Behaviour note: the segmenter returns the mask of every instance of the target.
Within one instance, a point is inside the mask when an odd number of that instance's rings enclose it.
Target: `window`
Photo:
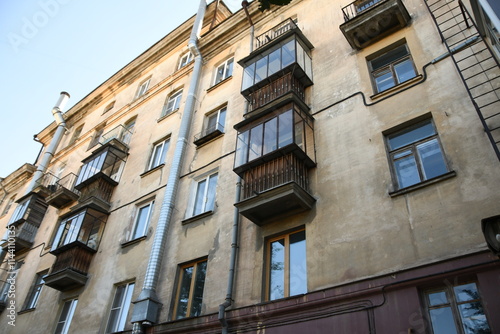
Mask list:
[[[132,240],[142,237],[146,235],[146,231],[149,224],[150,220],[153,210],[154,204],[154,200],[148,203],[139,207],[137,211],[137,215],[135,221],[131,237],[131,241]]]
[[[170,142],[170,139],[166,139],[154,145],[153,150],[148,167],[148,171],[159,166],[165,163],[166,154],[168,150]]]
[[[424,121],[405,128],[399,131],[386,136],[386,140],[389,152],[390,163],[392,169],[394,182],[399,190],[413,185],[439,176],[448,172],[448,169],[438,137],[435,127],[431,119],[428,119]]]
[[[136,93],[135,99],[136,99],[144,95],[146,92],[148,88],[150,81],[150,79],[148,79],[146,80],[140,84]]]
[[[306,237],[305,230],[301,230],[275,238],[270,239],[267,244],[268,257],[267,280],[267,300],[273,300],[305,293],[307,292],[307,277],[306,254]]]
[[[182,55],[179,61],[178,70],[184,67],[188,64],[193,60],[193,56],[191,52],[189,51]]]
[[[428,314],[431,324],[433,334],[459,334],[492,333],[485,315],[476,283],[472,282],[470,283],[450,286],[429,290],[425,292],[425,301]]]
[[[214,209],[215,197],[216,186],[218,177],[218,173],[214,173],[196,183],[196,188],[194,197],[192,199],[192,204],[189,206],[188,217],[192,217],[203,213],[211,211]]]
[[[207,260],[201,260],[196,262],[187,264],[180,267],[180,272],[174,309],[174,318],[179,319],[189,317],[199,316],[201,314],[203,293],[207,267]]]
[[[93,148],[95,146],[99,143],[100,139],[103,134],[104,130],[104,125],[101,126],[97,128],[96,129],[93,136],[88,148],[89,149]]]
[[[3,211],[1,216],[3,216],[7,214],[15,200],[16,195],[15,195],[11,197],[8,201]]]
[[[45,272],[37,273],[32,287],[28,295],[23,308],[24,310],[33,309],[35,308],[44,284],[44,279],[48,272],[49,271],[43,271]]]
[[[410,53],[406,44],[403,44],[369,61],[369,63],[371,70],[371,75],[376,92],[377,94],[413,78],[417,75]]]
[[[14,212],[9,221],[9,222],[8,226],[20,220],[25,218],[25,215],[27,212],[28,207],[32,198],[33,197],[28,197],[30,198],[25,199],[19,203],[16,207]]]
[[[108,112],[112,109],[113,109],[115,102],[116,101],[113,101],[107,105],[104,109],[103,114],[104,114]]]
[[[73,299],[65,302],[60,316],[56,327],[55,334],[68,334],[69,332],[69,328],[77,305],[78,299]]]
[[[230,58],[217,67],[216,72],[214,83],[214,85],[215,85],[226,79],[231,76],[232,76],[233,66],[233,58]]]
[[[80,136],[81,133],[83,129],[83,125],[80,125],[80,126],[76,128],[70,140],[68,145],[72,145],[73,144],[77,141]]]
[[[163,117],[179,109],[182,96],[182,90],[178,90],[180,91],[175,92],[168,97],[162,110],[161,117]]]
[[[123,126],[123,130],[120,135],[119,138],[120,141],[128,145],[130,142],[131,136],[132,136],[136,121],[136,120],[135,116],[134,118],[126,122]]]
[[[114,297],[106,330],[106,333],[110,333],[122,331],[124,330],[131,301],[135,283],[129,283],[117,286]]]
[[[224,132],[224,129],[226,113],[227,107],[224,107],[214,112],[207,116],[207,121],[205,129],[205,133],[208,134],[213,133],[211,132],[217,131]]]

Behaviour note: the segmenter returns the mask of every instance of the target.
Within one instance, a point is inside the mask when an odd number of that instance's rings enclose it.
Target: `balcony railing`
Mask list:
[[[99,140],[100,144],[104,145],[114,139],[116,139],[127,146],[130,144],[130,140],[132,135],[132,131],[126,127],[122,125],[119,125],[101,136]]]
[[[249,94],[248,97],[250,105],[249,112],[251,112],[283,96],[287,94],[292,92],[296,93],[299,98],[303,101],[305,100],[305,89],[302,83],[297,79],[290,73],[287,73],[286,75],[275,80],[269,84]]]
[[[204,143],[209,141],[214,138],[217,137],[223,133],[224,133],[224,124],[216,123],[218,124],[212,125],[214,126],[207,127],[201,132],[194,136],[194,141],[193,143],[198,146]]]
[[[342,8],[343,16],[344,14],[344,19],[346,22],[352,19],[356,16],[361,14],[367,10],[371,8],[377,4],[382,2],[385,0],[371,0],[359,1],[359,0],[353,2],[346,6]]]
[[[74,188],[77,177],[74,173],[69,173],[63,177],[53,184],[52,184],[47,188],[52,192],[45,198],[48,204],[60,209],[70,203],[77,200],[80,195],[80,192]]]
[[[295,182],[302,188],[307,191],[309,191],[308,167],[293,154],[289,154],[253,168],[249,171],[245,173],[242,180],[241,199],[242,200],[258,195],[268,190],[290,182]]]
[[[278,38],[287,32],[293,29],[297,29],[295,22],[291,19],[287,19],[264,33],[256,37],[255,45],[255,49],[262,47],[267,44]]]

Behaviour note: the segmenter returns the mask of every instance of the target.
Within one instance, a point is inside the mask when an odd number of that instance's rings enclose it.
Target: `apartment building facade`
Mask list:
[[[199,11],[64,113],[65,92],[52,110],[57,120],[36,135],[45,147],[35,166],[26,165],[2,180],[3,196],[0,223],[7,231],[1,244],[4,251],[1,331],[7,333],[421,333],[500,333],[500,202],[499,147],[500,71],[496,50],[498,12],[485,1],[474,2],[409,0],[354,1],[294,0],[261,13],[255,1],[232,14],[223,1],[201,2]]]

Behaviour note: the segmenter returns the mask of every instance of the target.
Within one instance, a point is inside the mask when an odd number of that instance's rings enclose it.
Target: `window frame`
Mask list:
[[[222,133],[226,132],[225,131],[225,123],[227,111],[227,105],[221,107],[214,111],[207,114],[206,116],[206,120],[204,126],[204,133],[207,135],[218,130]],[[209,126],[210,122],[210,121],[214,116],[215,118],[215,126],[211,131]],[[223,117],[224,121],[222,125],[220,122],[221,114],[223,114]]]
[[[142,238],[147,235],[147,230],[149,226],[154,209],[154,200],[150,201],[137,206],[133,225],[131,230],[131,234],[129,239],[130,241]],[[143,226],[142,231],[138,231],[139,223],[142,216],[141,213],[144,208],[148,207],[148,209]]]
[[[75,129],[72,135],[68,144],[68,146],[71,145],[73,145],[79,138],[83,130],[84,124],[82,124],[75,128]]]
[[[232,77],[232,76],[234,69],[234,57],[229,57],[218,65],[215,69],[215,73],[213,82],[213,86],[214,86],[224,81],[230,77]],[[221,69],[222,67],[222,72],[220,76],[219,75],[219,69]],[[230,71],[227,69],[230,68]]]
[[[105,331],[106,334],[120,332],[124,330],[126,326],[126,322],[130,310],[130,306],[135,287],[135,282],[134,281],[115,285],[113,297],[109,311],[108,318],[106,322],[106,326]],[[125,288],[122,298],[119,302],[119,306],[113,307],[118,296],[119,298],[118,289]],[[118,317],[116,318],[116,322],[112,323],[112,314],[114,310],[118,310]]]
[[[178,266],[178,275],[175,294],[174,295],[174,304],[172,310],[172,320],[182,319],[191,317],[200,316],[202,312],[203,299],[203,295],[205,288],[206,278],[206,274],[208,266],[208,259],[206,258],[196,260]],[[186,308],[186,314],[182,316],[178,314],[181,295],[183,281],[184,275],[184,270],[193,266],[193,275],[189,284],[188,301]],[[192,315],[193,310],[192,309],[195,290],[195,286],[198,279],[198,269],[200,264],[205,264],[205,275],[203,278],[203,287],[201,293],[201,301],[199,307],[200,314]]]
[[[170,143],[170,136],[160,141],[153,144],[153,147],[149,161],[147,171],[151,170],[165,164],[166,156],[169,149]],[[155,154],[158,152],[157,147],[160,153],[159,155]]]
[[[418,76],[418,72],[416,66],[409,48],[407,43],[403,41],[390,46],[383,52],[367,58],[370,73],[370,77],[372,84],[375,95],[376,94],[382,93],[413,79]],[[393,52],[399,48],[404,47],[407,53],[407,54],[391,61],[378,68],[374,70],[373,67],[373,62]],[[414,76],[410,78],[400,82],[398,74],[395,69],[396,66],[403,63],[409,60],[413,68]],[[379,89],[376,79],[380,76],[387,73],[391,73],[391,77],[395,85],[384,89]]]
[[[160,118],[161,119],[175,112],[180,109],[180,106],[182,98],[183,93],[183,89],[179,89],[175,91],[168,95],[163,106]],[[169,108],[169,106],[172,101],[172,104]]]
[[[490,322],[487,315],[484,311],[485,309],[477,281],[473,280],[462,281],[454,282],[454,284],[448,283],[445,285],[428,288],[422,291],[421,295],[425,311],[425,317],[427,318],[429,325],[429,333],[434,334],[434,329],[432,319],[431,310],[449,308],[451,312],[451,316],[453,317],[453,323],[458,334],[464,334],[463,323],[462,316],[459,309],[460,305],[472,303],[480,303],[486,323],[491,331]],[[478,294],[478,298],[462,301],[457,301],[457,297],[454,290],[457,287],[469,285],[473,283]],[[444,292],[446,299],[446,303],[435,305],[430,305],[430,294]]]
[[[108,103],[105,107],[102,114],[104,114],[108,112],[113,109],[116,101],[111,101],[113,102]]]
[[[98,126],[95,130],[91,140],[87,149],[88,150],[94,147],[99,143],[102,136],[104,134],[105,124],[104,125]]]
[[[141,82],[138,87],[134,99],[137,99],[145,95],[148,90],[151,79],[152,78],[148,78]]]
[[[178,70],[188,65],[194,58],[194,57],[191,51],[186,51],[188,52],[184,52],[179,59],[179,63],[177,69]]]
[[[450,172],[451,172],[444,149],[443,149],[437,128],[432,117],[428,117],[403,124],[392,131],[384,131],[384,137],[385,143],[392,181],[395,191],[399,191],[424,184],[429,181],[443,176]],[[436,176],[426,177],[424,164],[418,150],[418,146],[435,141],[439,149],[445,170],[446,171]],[[418,176],[420,181],[406,186],[402,186],[398,176],[398,172],[394,162],[398,161],[410,156],[414,158]],[[390,138],[409,130],[415,130],[428,124],[431,124],[434,133],[418,139],[397,148],[391,150],[390,143]],[[399,157],[395,157],[398,155],[410,151],[410,154],[403,155]]]
[[[15,201],[17,194],[13,194],[15,195],[11,196],[7,202],[6,206],[4,208],[0,217],[7,215],[10,210],[10,209]]]
[[[265,282],[264,287],[265,291],[264,295],[265,297],[265,301],[269,301],[276,300],[293,296],[300,295],[301,293],[291,295],[290,288],[291,275],[290,272],[290,236],[300,233],[304,233],[304,252],[305,250],[304,256],[306,260],[305,267],[305,291],[302,293],[307,293],[308,289],[307,270],[307,237],[305,227],[301,227],[301,228],[293,230],[289,232],[268,238],[265,243],[266,247],[265,256]],[[284,240],[284,246],[285,251],[284,254],[283,287],[284,289],[283,296],[271,299],[272,297],[271,292],[272,268],[272,243],[280,240]]]
[[[24,305],[22,311],[35,309],[42,291],[43,287],[45,284],[44,278],[48,275],[48,270],[44,270],[44,271],[37,273],[27,296],[26,297]]]
[[[57,334],[68,334],[75,311],[76,308],[78,303],[78,298],[74,298],[65,301],[60,312],[60,313],[56,327],[54,333]],[[65,307],[69,302],[69,308],[65,318],[63,320],[64,311]],[[58,331],[58,327],[62,322],[63,326],[60,331]]]

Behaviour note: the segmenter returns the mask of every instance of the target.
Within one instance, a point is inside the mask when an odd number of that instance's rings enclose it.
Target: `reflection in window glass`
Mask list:
[[[278,147],[281,148],[292,143],[293,139],[293,118],[292,120],[293,115],[291,110],[289,110],[279,116],[279,126],[278,130],[279,134],[278,143]]]
[[[267,57],[263,57],[265,58],[259,59],[256,63],[256,67],[255,82],[258,82],[266,78],[267,76],[267,61],[268,61]]]
[[[282,68],[283,68],[295,62],[295,44],[296,44],[295,40],[291,40],[282,47]]]
[[[200,316],[202,309],[202,302],[207,266],[207,261],[203,260],[195,263],[191,263],[181,267],[180,276],[175,307],[175,319],[179,319],[189,317]]]
[[[271,75],[277,72],[281,69],[281,60],[280,62],[281,54],[281,49],[282,48],[278,49],[269,54],[269,71],[268,75]]]
[[[250,134],[250,147],[248,159],[250,161],[255,159],[261,156],[262,154],[263,125],[261,124],[251,129]]]
[[[264,142],[263,153],[264,155],[271,152],[276,150],[277,148],[277,118],[274,118],[264,124]]]

